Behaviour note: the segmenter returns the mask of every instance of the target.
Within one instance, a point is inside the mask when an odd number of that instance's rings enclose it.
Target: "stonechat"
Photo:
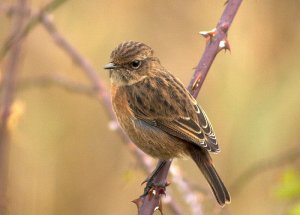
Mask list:
[[[213,165],[209,152],[219,152],[219,147],[212,126],[205,113],[181,82],[163,67],[151,48],[143,43],[131,41],[127,41],[118,45],[112,52],[110,58],[110,63],[103,67],[108,70],[111,82],[111,93],[113,108],[120,126],[129,137],[142,151],[151,156],[162,160],[166,160],[187,155],[191,157],[197,165],[207,180],[218,202],[222,206],[230,201],[230,196],[227,190]]]

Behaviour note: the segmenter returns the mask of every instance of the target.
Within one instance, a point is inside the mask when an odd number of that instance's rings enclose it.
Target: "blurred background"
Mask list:
[[[221,52],[215,60],[200,92],[198,100],[210,118],[220,143],[221,153],[213,156],[216,167],[232,195],[232,203],[221,210],[210,193],[201,195],[200,202],[204,214],[288,214],[295,215],[300,214],[300,158],[299,148],[300,130],[300,0],[278,1],[243,1],[229,33],[231,52]],[[143,187],[139,185],[147,176],[118,134],[110,128],[110,118],[95,94],[89,95],[66,89],[56,84],[45,84],[44,79],[61,79],[92,88],[91,83],[82,71],[56,43],[41,24],[37,24],[28,34],[22,43],[20,60],[18,66],[16,92],[8,125],[9,139],[2,143],[7,145],[5,151],[7,166],[2,174],[7,174],[0,186],[8,193],[1,203],[8,215],[53,215],[136,214],[136,207],[130,201],[141,195]],[[51,18],[57,29],[92,65],[105,85],[109,90],[109,77],[103,66],[109,62],[109,56],[113,48],[124,40],[142,41],[152,47],[164,66],[187,85],[205,47],[205,40],[197,33],[214,28],[224,8],[224,1],[215,0],[169,1],[151,1],[74,0],[65,2],[50,13]],[[194,187],[195,191],[208,190],[208,186],[191,159],[175,160],[184,176]],[[0,49],[3,47],[13,28],[15,18],[13,13],[8,13],[7,8],[17,2],[11,0],[0,0]],[[27,2],[32,14],[27,16],[26,21],[50,1],[32,0]],[[0,62],[0,85],[4,85],[4,78],[9,62],[9,52]],[[173,190],[174,196],[187,213],[191,214],[190,208],[179,193]],[[172,214],[166,205],[164,214]]]

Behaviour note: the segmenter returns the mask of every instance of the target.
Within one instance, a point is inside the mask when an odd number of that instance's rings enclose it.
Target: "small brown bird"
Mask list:
[[[122,128],[128,135],[131,140],[142,150],[149,155],[162,160],[166,160],[187,155],[193,159],[206,178],[218,202],[222,206],[230,201],[230,195],[216,171],[213,165],[209,152],[218,152],[219,149],[213,129],[206,115],[195,99],[191,96],[182,83],[162,66],[158,58],[154,56],[153,51],[150,47],[140,42],[128,41],[122,43],[115,48],[111,54],[111,62],[104,67],[109,70],[111,83],[111,92],[113,108],[119,123]]]

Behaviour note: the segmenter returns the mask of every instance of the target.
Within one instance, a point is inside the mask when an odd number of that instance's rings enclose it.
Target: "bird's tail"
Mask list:
[[[215,169],[212,163],[212,160],[209,154],[206,150],[201,148],[197,146],[192,145],[189,149],[189,152],[192,158],[195,162],[205,177],[211,188],[216,198],[216,199],[221,206],[224,206],[227,202],[227,204],[230,203],[230,197],[229,193],[223,183],[221,179]]]

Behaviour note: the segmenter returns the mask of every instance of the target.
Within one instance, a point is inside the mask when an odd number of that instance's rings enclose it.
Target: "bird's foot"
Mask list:
[[[141,184],[143,184],[147,182],[145,189],[144,187],[144,192],[141,197],[144,197],[148,195],[149,193],[152,197],[152,195],[157,196],[162,195],[160,194],[166,195],[165,191],[167,186],[171,185],[170,184],[169,182],[160,183],[156,183],[151,180],[151,177],[149,180],[147,179]]]

